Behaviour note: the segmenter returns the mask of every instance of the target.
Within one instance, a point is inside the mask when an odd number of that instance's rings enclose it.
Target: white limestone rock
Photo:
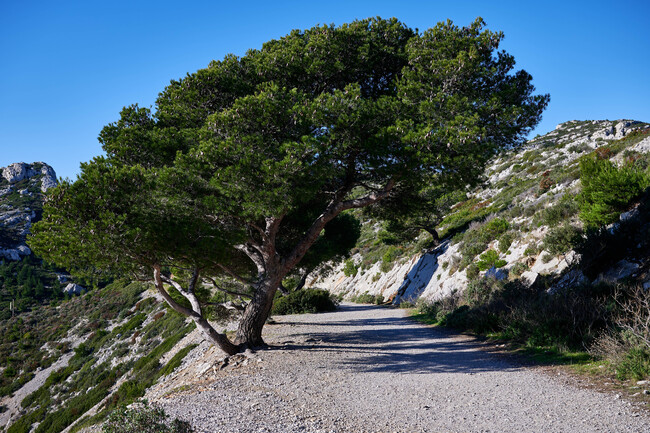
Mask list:
[[[42,175],[40,191],[45,192],[50,188],[57,185],[56,173],[52,167],[42,162],[36,162],[29,164],[22,162],[18,162],[2,168],[2,177],[8,182],[13,184],[22,180],[31,178],[37,175]],[[0,196],[5,195],[11,190],[3,190],[4,194],[0,193]],[[20,194],[26,194],[23,189]]]
[[[520,279],[523,284],[528,287],[532,286],[536,281],[539,276],[539,274],[533,271],[527,271],[522,273]]]
[[[56,178],[56,174],[53,168],[46,164],[43,164],[41,168],[41,174],[43,175],[41,181],[41,191],[46,192],[50,188],[55,187],[58,183]]]
[[[32,169],[30,165],[23,162],[14,163],[2,169],[2,176],[10,183],[15,183],[20,181],[26,178],[32,177],[36,172]]]
[[[488,278],[493,278],[497,280],[506,280],[508,277],[509,273],[507,269],[499,268],[497,268],[493,266],[485,272],[485,277]]]
[[[412,267],[404,279],[398,290],[393,303],[398,305],[403,301],[415,302],[424,291],[430,283],[435,272],[439,268],[438,259],[441,254],[430,253],[420,256],[417,262]]]
[[[78,284],[70,283],[63,289],[63,292],[72,295],[78,295],[86,291],[86,289]]]
[[[13,191],[14,189],[13,185],[9,185],[9,186],[2,188],[0,188],[0,197],[7,195]]]
[[[573,269],[565,274],[565,275],[551,287],[548,289],[548,293],[553,294],[561,291],[570,287],[574,287],[588,282],[589,281],[582,271],[579,269]]]
[[[19,255],[22,256],[28,256],[31,254],[31,250],[28,246],[24,245],[21,245],[16,248],[16,251],[17,249]]]

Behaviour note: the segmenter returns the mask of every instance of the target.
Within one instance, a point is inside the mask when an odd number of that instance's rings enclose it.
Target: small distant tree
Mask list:
[[[504,35],[486,30],[481,19],[462,29],[449,21],[419,34],[398,21],[374,18],[336,26],[319,26],[271,41],[241,57],[230,56],[171,84],[158,96],[155,112],[136,106],[124,108],[118,121],[103,128],[99,138],[107,155],[83,165],[80,177],[51,190],[41,223],[35,224],[31,247],[48,260],[67,267],[94,266],[132,273],[139,279],[149,279],[172,308],[193,319],[208,338],[229,354],[263,344],[262,329],[283,279],[301,267],[341,252],[327,245],[328,230],[345,225],[346,211],[378,204],[389,197],[410,191],[422,191],[431,182],[449,192],[475,183],[486,162],[500,150],[520,144],[538,122],[549,96],[533,94],[532,77],[524,71],[514,72],[514,57],[497,49]],[[204,317],[197,290],[203,281],[224,275],[241,282],[241,294],[250,298],[242,315],[234,342],[214,329]],[[175,288],[188,301],[182,305],[170,296],[169,287]]]

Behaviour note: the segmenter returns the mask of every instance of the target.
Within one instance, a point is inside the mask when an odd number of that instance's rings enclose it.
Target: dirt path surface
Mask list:
[[[506,359],[481,350],[481,343],[465,336],[450,335],[418,324],[406,318],[404,310],[345,304],[335,313],[278,317],[276,324],[265,327],[265,339],[273,348],[258,352],[246,362],[219,370],[203,367],[200,373],[182,372],[148,396],[160,402],[169,414],[190,421],[197,432],[515,432],[650,432],[650,418],[614,395],[573,387],[561,379],[510,363]],[[205,351],[191,363],[196,366],[210,365],[208,359],[214,360],[214,351]]]

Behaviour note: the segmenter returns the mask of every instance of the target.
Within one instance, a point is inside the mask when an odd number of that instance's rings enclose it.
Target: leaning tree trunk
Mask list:
[[[254,296],[246,307],[240,321],[235,341],[242,349],[246,347],[252,348],[266,346],[262,338],[262,329],[268,317],[273,304],[274,296],[280,283],[272,280],[262,282],[255,292]]]

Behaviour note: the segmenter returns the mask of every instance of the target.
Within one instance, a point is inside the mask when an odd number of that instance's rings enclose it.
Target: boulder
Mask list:
[[[493,266],[485,272],[485,277],[493,278],[497,280],[504,280],[508,278],[508,274],[509,274],[508,270],[501,268],[497,268]]]
[[[636,263],[625,260],[621,260],[612,267],[605,272],[599,275],[596,281],[599,282],[601,281],[614,283],[620,280],[631,276],[639,269],[640,265]]]
[[[24,256],[28,256],[32,254],[31,250],[28,246],[24,245],[21,245],[16,248],[16,251],[17,249],[19,255]]]
[[[72,295],[78,295],[86,291],[86,289],[78,284],[70,283],[63,289],[63,292]]]
[[[528,287],[532,286],[536,281],[539,276],[539,274],[535,272],[531,271],[525,271],[527,272],[523,272],[520,278],[521,282]]]
[[[573,269],[560,278],[553,286],[548,289],[548,293],[553,294],[565,289],[569,287],[577,286],[581,284],[587,283],[589,281],[580,269]]]
[[[20,256],[18,250],[14,249],[0,249],[0,255],[9,260],[16,261],[20,260]]]

